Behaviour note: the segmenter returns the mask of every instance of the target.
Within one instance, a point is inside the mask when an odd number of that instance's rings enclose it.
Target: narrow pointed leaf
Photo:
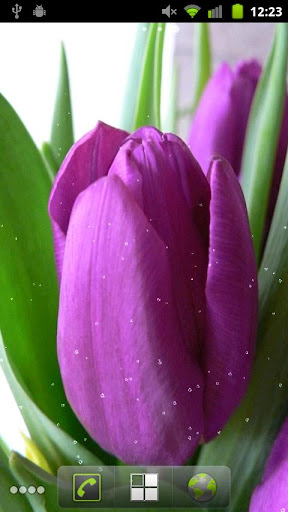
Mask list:
[[[64,411],[68,405],[66,400],[61,404],[56,388],[54,395],[54,406],[58,419],[58,425],[52,422],[33,402],[17,380],[8,361],[2,339],[0,337],[0,357],[3,361],[2,366],[7,379],[24,419],[32,439],[45,458],[51,470],[56,474],[58,468],[62,465],[74,465],[78,464],[77,454],[86,465],[102,465],[104,461],[101,461],[86,448],[82,445],[87,443],[88,435],[82,432],[81,437],[72,439],[62,428],[62,418],[66,416]]]
[[[2,438],[0,438],[0,464],[4,462],[6,460],[8,460],[10,453],[10,451],[8,447]]]
[[[206,23],[196,23],[194,27],[194,42],[195,54],[194,67],[195,85],[194,83],[195,91],[193,103],[193,111],[196,108],[202,95],[204,89],[208,80],[209,80],[211,73],[211,55],[210,42],[209,25]]]
[[[287,151],[286,161],[273,219],[266,244],[264,254],[259,271],[260,280],[259,284],[260,310],[260,314],[264,316],[269,306],[269,299],[277,290],[280,284],[283,284],[283,276],[288,275],[288,212],[287,201],[288,179],[288,153]]]
[[[59,420],[63,429],[76,438],[85,436],[85,431],[76,418],[68,404],[62,411],[61,420],[55,402],[56,395],[58,404],[66,401],[58,364],[56,350],[56,331],[58,300],[58,289],[55,270],[51,229],[47,209],[49,195],[51,187],[51,180],[38,150],[16,113],[7,101],[0,95],[0,230],[0,328],[5,339],[9,361],[18,380],[38,407],[56,424]],[[94,449],[98,448],[92,441],[88,441]]]
[[[286,305],[288,301],[288,211],[287,197],[288,177],[288,156],[287,158],[276,208],[259,275],[260,303],[260,309],[258,343],[255,363],[251,381],[248,391],[240,407],[217,439],[202,448],[199,464],[214,465],[221,463],[230,467],[232,475],[232,504],[228,512],[241,512],[248,510],[251,494],[261,478],[266,460],[274,440],[284,419],[288,413],[287,397],[288,385],[287,338],[288,326],[288,314]]]
[[[25,452],[26,458],[47,472],[51,474],[53,474],[53,472],[50,467],[46,459],[43,454],[39,449],[37,445],[33,442],[31,438],[27,437],[25,434],[21,433],[22,438],[25,444]]]
[[[276,29],[275,41],[271,54],[259,83],[252,106],[245,143],[242,167],[242,184],[247,204],[256,255],[259,262],[270,189],[274,166],[279,135],[283,114],[283,110],[286,92],[287,59],[288,51],[288,24],[279,24]]]
[[[64,45],[62,43],[61,48],[61,58],[60,73],[53,118],[51,134],[51,145],[54,157],[58,167],[59,168],[64,158],[74,141],[73,132],[72,115],[72,111],[70,95],[69,80],[66,56]]]
[[[125,130],[131,132],[133,128],[133,122],[135,114],[135,110],[139,87],[142,67],[143,67],[143,62],[147,40],[148,32],[147,28],[150,26],[146,23],[139,23],[137,27],[134,46],[127,81],[122,107],[120,122],[120,127]]]
[[[158,24],[155,47],[154,72],[154,97],[155,119],[155,126],[161,129],[161,96],[162,74],[162,62],[164,41],[165,29],[165,23],[160,23],[162,24]]]
[[[141,74],[140,82],[135,111],[135,116],[133,126],[133,130],[146,125],[152,125],[160,128],[160,100],[161,78],[162,62],[163,44],[165,24],[152,23],[149,27],[149,31],[147,41]]]
[[[55,176],[58,171],[58,165],[53,153],[52,148],[50,144],[46,142],[45,141],[42,145],[42,153],[46,167],[51,178],[51,181],[53,181]]]

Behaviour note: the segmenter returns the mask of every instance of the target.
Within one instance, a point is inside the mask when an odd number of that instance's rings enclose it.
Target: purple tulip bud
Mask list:
[[[288,512],[288,420],[287,418],[276,440],[273,445],[271,453],[267,461],[263,477],[261,482],[256,488],[253,493],[249,509],[249,512],[261,512],[265,511],[274,512]]]
[[[58,358],[67,397],[75,413],[89,433],[103,448],[129,464],[181,464],[192,454],[201,439],[209,440],[219,432],[242,398],[248,383],[254,352],[257,311],[257,272],[245,204],[239,183],[231,167],[225,160],[216,157],[212,160],[207,178],[185,144],[175,135],[162,133],[151,127],[141,128],[131,135],[99,123],[95,129],[74,145],[61,167],[50,197],[49,210],[52,221],[58,271],[61,281],[58,327]]]
[[[211,156],[216,153],[227,159],[238,177],[240,171],[245,135],[250,109],[257,84],[261,71],[261,66],[256,60],[240,62],[235,70],[231,70],[227,63],[223,63],[211,78],[206,87],[197,109],[191,126],[188,146],[206,174],[208,170]]]
[[[200,164],[206,175],[208,171],[211,157],[215,154],[220,155],[229,161],[238,178],[240,173],[244,144],[248,121],[253,98],[261,71],[261,66],[256,60],[239,62],[234,71],[225,63],[220,66],[208,83],[196,111],[191,127],[189,137],[189,148]],[[282,124],[276,157],[274,174],[272,179],[270,196],[267,213],[264,242],[267,238],[279,190],[285,161],[288,143],[288,99],[286,98]]]

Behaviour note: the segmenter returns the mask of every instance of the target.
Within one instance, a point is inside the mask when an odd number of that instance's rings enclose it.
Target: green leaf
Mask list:
[[[142,126],[151,125],[161,129],[161,123],[160,116],[162,64],[163,45],[165,29],[165,24],[150,23],[142,69],[135,111],[135,115],[133,127],[134,130]]]
[[[0,464],[3,463],[8,460],[8,459],[10,455],[10,451],[8,447],[2,438],[0,438]]]
[[[281,184],[269,234],[265,247],[265,250],[259,271],[259,287],[260,317],[264,317],[269,307],[269,300],[277,291],[279,287],[284,281],[282,277],[288,275],[288,212],[287,201],[288,179],[288,152],[287,154]]]
[[[51,401],[51,381],[57,386],[61,384],[56,354],[56,326],[58,293],[52,244],[51,228],[47,212],[48,199],[51,187],[51,181],[39,152],[19,118],[7,101],[0,95],[0,261],[0,325],[7,347],[7,352],[13,369],[37,404],[41,404],[47,415],[53,417],[54,413]]]
[[[287,395],[288,387],[287,335],[288,329],[288,311],[286,306],[288,299],[288,208],[287,198],[288,178],[288,152],[286,163],[273,219],[259,275],[259,292],[260,301],[258,341],[256,357],[251,382],[247,393],[240,407],[217,439],[202,448],[199,464],[216,465],[220,463],[230,467],[232,474],[232,505],[228,512],[242,512],[247,509],[253,490],[261,478],[264,466],[272,444],[288,411]]]
[[[53,181],[56,174],[58,170],[58,166],[57,162],[54,157],[53,151],[51,146],[48,142],[44,142],[41,149],[44,162],[47,168],[47,170],[51,178],[51,181]]]
[[[122,105],[122,110],[120,123],[120,127],[125,130],[131,132],[133,128],[133,123],[140,80],[141,73],[147,40],[149,23],[138,23],[135,40],[127,82],[124,98]]]
[[[288,50],[288,25],[283,23],[277,25],[274,46],[257,88],[251,109],[245,143],[242,166],[242,185],[246,200],[256,256],[259,262],[261,252],[264,228],[272,178],[273,174],[280,129],[282,121],[286,91],[287,60]]]
[[[10,488],[15,485],[17,486],[18,484],[10,470],[2,466],[0,462],[0,512],[10,512],[14,511],[21,512],[33,512],[33,510],[29,504],[26,497],[18,493],[14,494],[10,493]]]
[[[58,289],[55,270],[51,229],[47,211],[48,200],[51,187],[51,180],[38,150],[16,113],[5,99],[0,94],[0,277],[0,327],[4,338],[10,364],[18,382],[43,413],[55,423],[60,422],[63,429],[75,439],[88,438],[87,445],[93,452],[101,454],[108,465],[114,462],[115,458],[101,450],[90,438],[75,416],[68,403],[62,410],[60,404],[66,401],[57,359],[56,346],[56,332],[58,301]]]
[[[66,56],[64,46],[62,42],[61,51],[61,58],[60,73],[53,118],[51,134],[51,146],[55,161],[59,169],[60,166],[64,158],[74,142],[72,118],[72,110],[70,96],[69,80]]]
[[[0,512],[8,512],[12,511],[23,512],[33,512],[25,496],[17,494],[12,494],[9,489],[14,485],[18,486],[18,482],[15,479],[9,467],[9,460],[5,448],[3,451],[3,447],[4,443],[0,438]]]
[[[165,27],[165,23],[159,23],[157,30],[155,46],[154,71],[154,98],[155,120],[155,126],[161,129],[161,96],[162,74],[162,67],[163,51],[164,41]]]
[[[62,428],[63,423],[62,421],[65,416],[65,410],[68,405],[65,399],[62,405],[59,401],[58,392],[56,388],[54,391],[54,405],[59,427],[51,421],[33,402],[17,380],[9,364],[1,336],[0,336],[0,358],[3,360],[2,364],[3,370],[22,414],[32,439],[46,459],[52,471],[56,474],[58,468],[63,465],[77,465],[79,460],[88,465],[102,465],[103,461],[100,460],[87,449],[83,446],[81,442],[86,442],[88,438],[87,434],[81,434],[85,436],[77,439],[70,437]]]
[[[195,91],[193,103],[193,111],[196,109],[205,87],[211,75],[211,55],[210,42],[209,25],[206,23],[196,23],[194,26],[194,49],[195,55],[193,72],[195,77]]]

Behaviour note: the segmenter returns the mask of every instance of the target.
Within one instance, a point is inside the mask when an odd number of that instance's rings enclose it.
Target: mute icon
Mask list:
[[[163,14],[170,18],[171,15],[177,15],[177,9],[173,9],[169,4],[167,7],[162,9],[162,14]]]

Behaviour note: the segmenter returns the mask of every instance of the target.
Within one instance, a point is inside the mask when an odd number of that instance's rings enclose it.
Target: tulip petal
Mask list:
[[[58,329],[58,354],[62,376],[67,397],[76,414],[92,437],[106,450],[113,453],[128,464],[180,464],[190,456],[199,441],[203,424],[203,382],[202,373],[189,345],[185,342],[177,316],[170,275],[170,265],[167,250],[153,227],[118,176],[111,176],[98,180],[81,194],[74,206],[68,229],[62,275]]]
[[[227,161],[214,157],[208,174],[211,190],[209,263],[206,288],[206,336],[204,353],[206,382],[205,386],[205,440],[209,440],[221,429],[244,395],[248,382],[254,355],[254,346],[257,322],[257,269],[245,203],[241,189],[234,172]]]
[[[227,159],[238,176],[240,170],[243,147],[247,123],[251,105],[261,69],[257,61],[252,60],[247,62],[240,62],[233,72],[227,64],[223,63],[209,81],[200,101],[192,123],[189,138],[189,147],[206,175],[212,155],[216,153]]]
[[[181,320],[183,335],[193,343],[199,354],[203,337],[204,321],[205,288],[208,260],[209,211],[210,191],[208,181],[186,145],[177,137],[171,134],[163,134],[151,126],[139,129],[126,140],[114,160],[108,175],[118,175],[129,189],[163,242],[166,246],[172,270],[173,284],[177,307],[178,316]]]
[[[121,144],[128,134],[127,132],[113,128],[99,121],[95,128],[79,140],[71,149],[67,155],[58,173],[50,195],[49,206],[49,213],[51,217],[54,241],[56,265],[59,281],[61,276],[66,235],[70,217],[74,202],[78,195],[93,182],[97,179],[107,174],[110,166]]]
[[[288,498],[288,421],[287,418],[273,446],[272,451],[267,461],[265,470],[262,482],[257,486],[253,494],[249,509],[249,512],[261,512],[265,510],[272,512],[279,512],[287,510]]]

